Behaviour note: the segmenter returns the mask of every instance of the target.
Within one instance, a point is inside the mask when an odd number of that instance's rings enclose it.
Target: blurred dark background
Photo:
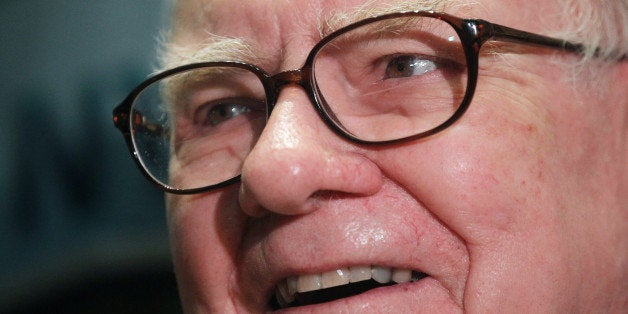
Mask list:
[[[171,10],[166,0],[0,0],[0,308],[0,313],[179,313],[180,308],[170,261],[162,193],[147,182],[136,168],[129,156],[122,138],[111,122],[111,111],[133,86],[148,76],[155,64],[157,38]]]

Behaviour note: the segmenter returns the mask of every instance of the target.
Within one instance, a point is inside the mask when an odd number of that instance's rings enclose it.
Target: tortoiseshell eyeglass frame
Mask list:
[[[332,32],[315,45],[301,68],[270,75],[258,66],[238,61],[207,62],[190,64],[174,68],[152,76],[137,86],[113,111],[113,122],[125,138],[128,148],[138,167],[150,181],[167,192],[177,194],[194,194],[221,188],[239,181],[240,174],[222,182],[198,188],[188,189],[175,189],[156,180],[143,165],[133,144],[133,123],[138,117],[132,116],[132,108],[135,100],[142,91],[152,84],[165,78],[193,69],[209,67],[233,67],[248,70],[257,76],[263,84],[267,99],[267,120],[272,111],[282,87],[291,84],[297,84],[305,89],[313,106],[323,121],[338,135],[357,144],[370,145],[383,145],[417,140],[442,131],[459,119],[470,106],[477,83],[480,48],[489,41],[507,42],[526,45],[531,45],[574,53],[583,54],[587,47],[583,44],[545,36],[511,28],[479,19],[464,19],[447,14],[429,11],[410,11],[387,14],[361,20]],[[324,109],[325,104],[319,95],[312,77],[314,60],[318,52],[332,40],[356,28],[383,20],[409,17],[421,17],[437,19],[446,22],[456,31],[462,43],[465,54],[468,72],[466,90],[463,100],[451,118],[432,129],[400,139],[376,142],[362,140],[345,131]],[[628,57],[624,54],[615,59],[615,61],[625,61]],[[598,56],[598,49],[594,51],[594,56]]]

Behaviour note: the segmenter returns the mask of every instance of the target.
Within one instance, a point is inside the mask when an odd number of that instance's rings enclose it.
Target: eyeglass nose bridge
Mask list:
[[[272,84],[272,100],[270,104],[269,113],[274,109],[277,100],[282,89],[286,86],[291,84],[295,84],[301,86],[306,92],[309,96],[311,93],[311,68],[306,66],[300,69],[284,71],[276,74],[270,77],[270,80]]]

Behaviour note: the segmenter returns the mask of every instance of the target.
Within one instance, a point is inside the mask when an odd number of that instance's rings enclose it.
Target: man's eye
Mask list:
[[[211,106],[201,118],[204,125],[217,126],[217,125],[237,116],[241,114],[249,113],[253,110],[249,106],[239,103],[222,103],[217,105]]]
[[[400,55],[392,58],[388,63],[386,67],[386,75],[385,79],[394,78],[401,78],[422,75],[437,69],[438,65],[435,61],[416,55]]]

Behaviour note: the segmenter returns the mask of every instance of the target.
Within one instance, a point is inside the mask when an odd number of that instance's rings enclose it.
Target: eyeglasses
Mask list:
[[[314,46],[301,69],[271,75],[255,65],[234,61],[195,63],[175,68],[153,76],[136,87],[113,112],[114,125],[123,133],[130,151],[140,169],[151,181],[169,193],[190,194],[220,188],[238,181],[243,163],[262,132],[283,87],[293,83],[304,88],[321,119],[340,136],[359,144],[387,144],[419,139],[442,131],[461,117],[468,107],[474,94],[478,73],[478,58],[480,47],[489,40],[521,43],[574,52],[583,52],[583,45],[521,31],[480,20],[463,19],[441,13],[417,11],[396,13],[365,19],[331,33]]]

